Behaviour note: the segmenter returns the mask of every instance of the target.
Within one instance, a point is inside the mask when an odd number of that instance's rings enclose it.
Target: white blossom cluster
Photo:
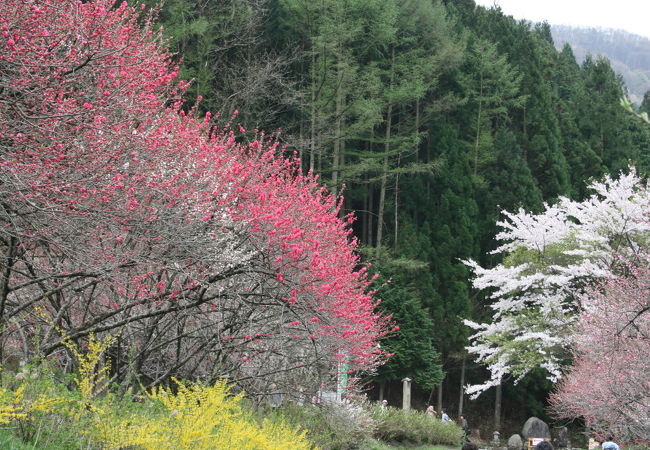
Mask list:
[[[475,397],[490,387],[498,385],[505,376],[513,375],[516,382],[537,366],[546,370],[551,380],[556,381],[560,378],[562,365],[572,344],[577,314],[588,305],[588,298],[578,297],[591,282],[615,274],[618,256],[630,254],[649,244],[650,224],[648,217],[650,195],[647,185],[642,182],[631,168],[628,174],[612,180],[609,176],[588,186],[594,193],[581,203],[561,196],[554,205],[545,205],[545,210],[537,215],[520,209],[517,213],[503,212],[506,219],[497,223],[503,230],[495,237],[503,243],[494,251],[504,256],[503,262],[492,268],[484,268],[473,261],[464,261],[474,271],[473,288],[485,291],[487,298],[492,299],[493,318],[491,323],[476,323],[466,319],[465,324],[476,330],[467,349],[477,361],[486,364],[492,375],[485,384],[468,387],[467,393]]]

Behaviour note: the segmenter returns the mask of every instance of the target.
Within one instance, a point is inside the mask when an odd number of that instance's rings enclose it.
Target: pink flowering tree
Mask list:
[[[0,5],[0,232],[0,336],[5,356],[28,358],[35,353],[57,356],[65,363],[61,332],[82,342],[90,333],[114,333],[120,337],[112,350],[115,381],[143,380],[147,385],[163,382],[172,376],[214,378],[226,375],[256,393],[298,385],[306,393],[319,388],[344,360],[348,371],[372,370],[384,360],[377,343],[388,330],[387,319],[377,314],[368,278],[357,256],[349,225],[353,218],[339,219],[340,203],[312,178],[301,173],[295,161],[284,158],[276,143],[260,134],[256,140],[242,143],[239,133],[214,127],[209,114],[201,118],[180,111],[181,96],[188,84],[176,80],[176,71],[148,12],[109,0],[32,3],[9,0]]]
[[[552,411],[559,418],[584,418],[586,425],[602,439],[611,434],[622,442],[647,441],[650,434],[650,256],[646,254],[636,258],[632,263],[628,276],[610,279],[596,286],[581,296],[584,307],[576,333],[573,351],[574,361],[550,398]]]

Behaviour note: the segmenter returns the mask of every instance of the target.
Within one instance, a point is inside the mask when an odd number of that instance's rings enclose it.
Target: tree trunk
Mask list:
[[[435,391],[436,391],[436,386],[433,386],[431,389],[427,402],[427,407],[430,405],[432,405],[433,396]]]
[[[494,430],[499,431],[501,426],[501,417],[502,395],[502,382],[497,385],[495,395],[495,399],[494,422]]]
[[[381,247],[383,227],[383,217],[385,205],[385,200],[388,177],[388,152],[390,149],[390,145],[388,141],[390,138],[391,125],[392,105],[389,105],[387,115],[387,125],[385,136],[386,141],[385,146],[385,153],[383,159],[382,170],[382,174],[380,186],[378,211],[377,218],[377,228],[376,247],[378,252]]]
[[[338,193],[338,185],[340,157],[341,153],[342,137],[343,105],[343,96],[342,85],[343,71],[341,70],[340,61],[337,65],[337,82],[335,106],[335,135],[333,145],[332,177],[332,192],[335,198]]]
[[[528,162],[528,138],[527,134],[526,115],[527,112],[526,108],[526,104],[524,102],[523,111],[523,133],[525,145],[523,145],[523,157],[524,161]]]
[[[465,394],[464,389],[465,380],[466,362],[466,353],[463,352],[461,367],[460,382],[460,392],[459,399],[458,416],[463,415],[464,397]]]
[[[387,109],[386,120],[385,140],[380,191],[379,201],[376,245],[377,253],[379,253],[382,244],[383,218],[385,203],[386,190],[388,178],[388,165],[390,148],[390,144],[392,120],[392,112],[393,106],[390,102]],[[392,49],[391,64],[391,72],[390,77],[389,90],[392,89],[394,73],[393,71],[395,54],[394,48]]]
[[[367,243],[368,247],[372,247],[373,245],[374,216],[373,214],[374,198],[375,193],[374,188],[374,183],[368,183],[368,201],[369,207],[367,211],[368,225],[368,239]]]
[[[305,170],[304,163],[305,162],[304,157],[304,147],[302,144],[304,141],[304,128],[305,124],[304,117],[301,115],[299,131],[299,142],[300,144],[298,150],[298,155],[300,162],[300,168],[301,170]]]
[[[478,108],[477,115],[477,126],[475,142],[474,167],[474,175],[476,177],[478,170],[479,147],[481,122],[482,104],[483,80],[483,74],[481,71],[480,78],[480,91]]]
[[[442,382],[436,387],[438,388],[437,393],[437,403],[436,408],[439,413],[442,411],[443,405],[442,407],[443,401],[443,384]]]
[[[419,137],[420,115],[420,103],[419,99],[416,100],[415,123],[415,130],[417,141],[415,142],[417,142],[415,150],[416,157],[419,161]]]
[[[364,184],[366,191],[366,195],[363,196],[363,208],[361,214],[363,218],[362,227],[361,238],[361,242],[367,245],[371,246],[368,241],[369,237],[368,229],[370,215],[369,212],[370,208],[368,187],[367,180],[367,175],[362,176],[364,180]]]
[[[394,241],[393,246],[396,250],[398,246],[398,211],[399,189],[399,173],[395,175],[394,198]],[[401,158],[401,154],[398,154],[397,167],[399,167],[400,162]]]
[[[427,133],[426,135],[425,148],[425,162],[428,163],[431,161],[431,133]],[[431,181],[430,177],[426,177],[426,187],[427,199],[431,197]]]
[[[368,247],[373,247],[373,242],[374,226],[373,222],[374,192],[374,184],[371,182],[367,182],[367,202],[368,206],[365,211],[366,217],[367,240],[365,242]],[[373,148],[374,130],[374,126],[370,132],[371,139],[367,144],[368,153],[372,155]],[[366,180],[368,179],[367,173],[365,176]]]
[[[604,135],[603,125],[601,121],[600,126],[600,157],[602,161],[604,157],[605,140]]]
[[[312,74],[311,87],[311,92],[310,131],[310,141],[309,164],[309,171],[313,173],[315,166],[316,138],[316,78],[315,80],[316,72],[316,55],[312,50],[311,69]]]
[[[4,267],[0,276],[0,355],[0,366],[2,365],[4,354],[3,350],[4,346],[4,331],[6,322],[5,317],[5,309],[10,290],[9,287],[9,280],[14,262],[16,245],[18,243],[14,237],[10,237],[4,258],[3,265]]]
[[[345,156],[346,146],[346,141],[344,135],[341,135],[340,139],[338,163],[339,171],[340,182],[342,185],[344,181],[341,172],[345,168],[346,160]],[[352,209],[350,196],[345,196],[342,208],[339,212],[339,216],[343,219],[346,213],[345,211],[348,211]],[[346,105],[346,99],[344,96],[342,99],[342,111],[345,111]],[[345,129],[345,118],[343,116],[342,129]]]

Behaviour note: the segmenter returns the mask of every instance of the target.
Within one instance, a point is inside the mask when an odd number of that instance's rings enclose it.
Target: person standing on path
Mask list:
[[[466,419],[462,414],[460,417],[459,415],[459,424],[462,429],[463,429],[464,433],[464,440],[467,441],[471,431],[469,428],[468,423]]]
[[[451,420],[447,413],[446,414],[446,410],[442,409],[441,412],[441,421],[445,424],[449,423]]]

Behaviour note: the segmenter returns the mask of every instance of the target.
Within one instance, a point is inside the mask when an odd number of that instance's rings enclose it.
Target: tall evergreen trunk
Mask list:
[[[316,165],[316,169],[318,173],[322,173],[323,169],[323,153],[322,151],[318,151],[316,157],[317,155],[316,160],[317,164]]]
[[[419,162],[419,152],[420,146],[419,139],[420,117],[420,100],[416,98],[415,111],[415,122],[414,129],[416,136],[416,145],[415,152],[416,158]]]
[[[388,177],[388,159],[389,161],[388,153],[390,150],[390,145],[388,141],[391,135],[391,127],[392,105],[389,104],[387,114],[387,121],[385,137],[386,141],[385,146],[385,153],[383,157],[382,172],[379,195],[379,201],[377,219],[376,248],[379,251],[382,242],[383,222],[383,217],[384,213],[386,192]]]
[[[393,247],[396,251],[398,247],[398,237],[399,227],[398,222],[399,218],[398,214],[399,208],[399,189],[400,175],[398,171],[395,175],[394,192],[394,238]],[[397,155],[397,161],[395,167],[399,169],[401,164],[401,159],[402,153],[400,150]],[[401,137],[402,129],[402,121],[400,120],[397,127],[397,135]],[[417,156],[417,147],[414,152]],[[399,118],[399,112],[398,115]]]
[[[527,115],[526,105],[524,102],[523,109],[523,114],[522,118],[523,124],[523,133],[524,141],[526,144],[522,146],[523,154],[523,158],[525,162],[528,162],[528,140],[526,119]]]
[[[333,145],[332,178],[332,194],[336,197],[338,193],[339,168],[342,142],[343,103],[343,93],[342,84],[343,72],[340,66],[340,60],[337,66],[337,81],[335,107],[335,135]]]
[[[312,50],[311,65],[311,70],[312,74],[311,81],[311,100],[310,123],[310,142],[309,165],[309,169],[312,173],[315,168],[316,139],[316,99],[316,55]]]
[[[386,120],[385,139],[382,172],[380,187],[379,198],[376,247],[378,254],[382,244],[383,218],[388,177],[389,158],[392,121],[392,113],[393,105],[391,101],[389,101],[387,109]],[[391,54],[391,67],[389,87],[389,91],[393,88],[394,76],[395,49],[393,47]]]
[[[345,148],[346,142],[344,137],[341,137],[340,142],[340,147],[339,145],[340,152],[338,162],[339,166],[339,170],[342,170],[345,166],[346,161],[345,158]],[[343,218],[345,215],[345,211],[352,209],[350,206],[351,202],[350,197],[346,195],[344,198],[343,208],[339,212],[340,217]],[[343,107],[345,107],[345,98],[343,102]],[[342,179],[342,175],[339,172],[339,174]],[[342,125],[345,126],[345,124]]]
[[[300,120],[299,133],[299,141],[301,144],[298,149],[298,155],[300,162],[300,166],[301,170],[305,170],[304,163],[304,147],[302,144],[304,141],[304,129],[305,123],[303,115],[301,114]]]
[[[368,229],[368,239],[367,243],[368,247],[373,247],[373,238],[374,220],[373,209],[375,198],[374,200],[375,192],[375,188],[374,183],[368,183],[368,204],[369,206],[367,211]]]
[[[443,407],[442,408],[443,400],[443,383],[441,382],[437,387],[437,403],[436,408],[438,412],[441,412]]]
[[[479,149],[480,136],[481,122],[482,106],[483,88],[483,73],[481,69],[480,76],[479,99],[477,115],[477,127],[475,141],[474,166],[474,176],[477,176],[478,169]]]
[[[366,225],[366,236],[367,240],[364,241],[369,248],[373,247],[373,239],[374,229],[373,218],[374,196],[374,185],[371,181],[366,184],[367,200],[367,208],[365,209]],[[369,154],[372,154],[373,149],[374,127],[372,127],[370,131],[370,140],[365,144]],[[368,180],[368,175],[366,174],[364,179]]]
[[[435,385],[431,388],[427,402],[427,407],[430,405],[432,405],[432,403],[434,392],[436,392],[436,387]]]
[[[604,158],[605,142],[605,140],[603,126],[603,122],[600,122],[600,137],[599,141],[600,147],[600,155],[601,162]]]
[[[367,194],[363,196],[363,207],[361,213],[362,218],[363,218],[361,230],[361,242],[368,245],[368,234],[369,212],[370,208],[368,187],[367,180],[367,174],[364,174],[363,178],[364,182],[364,186]]]
[[[398,211],[399,189],[399,173],[397,173],[395,177],[394,196],[394,241],[393,246],[396,250],[398,246]],[[400,162],[401,158],[401,154],[402,153],[398,154],[397,167],[399,167]]]
[[[466,354],[467,353],[463,352],[462,358],[460,378],[460,393],[459,397],[458,416],[463,415],[464,397],[465,393],[464,387],[465,383],[466,361]]]

